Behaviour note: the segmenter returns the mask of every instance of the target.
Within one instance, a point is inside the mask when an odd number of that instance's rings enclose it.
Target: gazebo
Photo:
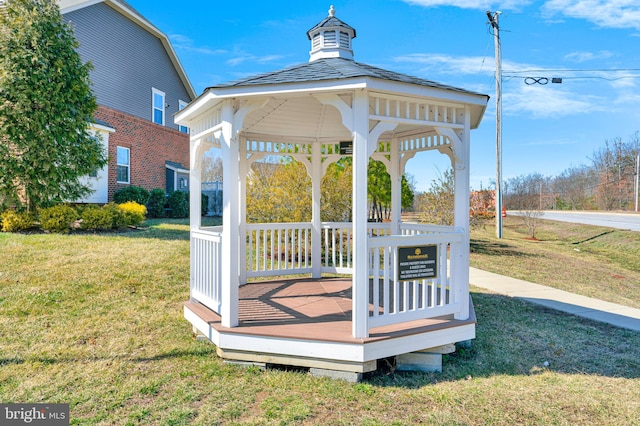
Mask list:
[[[309,367],[312,372],[359,380],[363,373],[375,370],[378,360],[396,357],[399,369],[441,369],[441,354],[452,351],[455,343],[475,338],[475,316],[469,292],[469,160],[470,131],[480,124],[489,96],[386,70],[354,61],[352,43],[357,31],[336,17],[332,5],[328,16],[306,33],[311,43],[310,61],[281,70],[210,87],[176,116],[177,123],[190,127],[190,210],[191,262],[190,299],[184,306],[185,319],[216,345],[218,355],[229,361]],[[252,163],[268,156],[289,156],[305,165],[312,182],[312,220],[304,223],[246,223],[247,177]],[[401,216],[401,179],[407,162],[424,150],[449,156],[454,173],[455,201],[453,227],[403,222]],[[345,156],[352,156],[353,184],[351,221],[338,223],[322,222],[321,180],[329,165]],[[223,226],[216,227],[201,226],[201,166],[204,154],[212,147],[220,148],[223,162]],[[370,157],[384,163],[392,181],[391,221],[381,223],[368,222],[367,170]]]

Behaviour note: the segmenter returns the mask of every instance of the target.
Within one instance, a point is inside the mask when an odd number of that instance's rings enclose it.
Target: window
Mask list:
[[[179,110],[180,110],[184,109],[187,105],[188,104],[184,101],[180,100],[178,102],[179,106]],[[189,133],[189,128],[185,126],[180,125],[179,128],[179,130],[180,132]]]
[[[117,182],[129,184],[130,182],[130,149],[128,148],[117,146]]]
[[[152,120],[155,124],[165,125],[165,93],[154,88],[152,88],[153,95],[152,100],[153,103]]]

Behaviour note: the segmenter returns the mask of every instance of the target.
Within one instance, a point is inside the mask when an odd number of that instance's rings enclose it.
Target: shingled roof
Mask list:
[[[352,27],[342,21],[334,16],[331,12],[333,11],[333,5],[330,10],[330,15],[322,21],[310,29],[307,33],[309,40],[311,40],[311,33],[320,28],[329,27],[339,27],[347,29],[353,31],[353,38],[357,37],[356,36],[356,30]]]
[[[343,58],[324,58],[310,62],[296,65],[276,71],[265,73],[209,87],[206,89],[220,89],[224,88],[299,83],[318,81],[337,80],[366,77],[434,88],[455,91],[470,94],[481,94],[459,88],[412,76],[388,70]]]

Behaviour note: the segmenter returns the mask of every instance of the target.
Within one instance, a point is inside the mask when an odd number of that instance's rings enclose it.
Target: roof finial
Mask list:
[[[329,10],[328,12],[330,17],[334,17],[335,15],[335,10],[333,5],[331,5]]]

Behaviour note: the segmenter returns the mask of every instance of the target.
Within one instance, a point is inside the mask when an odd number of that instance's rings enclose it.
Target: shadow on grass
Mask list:
[[[472,239],[470,241],[470,249],[471,253],[482,255],[495,256],[527,257],[531,257],[538,256],[533,254],[524,252],[520,250],[516,247],[505,242],[500,242],[481,239]]]
[[[397,373],[392,365],[367,375],[367,381],[382,386],[420,387],[430,383],[465,380],[481,377],[485,378],[497,375],[533,376],[549,371],[564,374],[581,374],[632,379],[640,378],[640,359],[637,355],[637,349],[640,345],[640,333],[589,320],[509,297],[481,292],[472,293],[477,319],[476,337],[468,348],[459,347],[455,353],[443,356],[443,373]]]
[[[0,367],[14,365],[19,365],[27,363],[37,363],[45,365],[63,364],[78,363],[78,362],[85,363],[91,361],[106,361],[121,360],[128,361],[132,363],[146,363],[160,361],[168,359],[207,357],[216,356],[215,346],[211,345],[202,345],[198,348],[189,350],[170,350],[166,352],[147,357],[141,357],[121,355],[98,357],[92,355],[85,357],[65,357],[64,355],[55,358],[47,357],[30,356],[26,358],[0,358]]]
[[[175,219],[165,218],[163,219],[149,219],[141,226],[137,228],[130,228],[115,232],[96,232],[92,235],[103,236],[134,238],[140,238],[155,239],[171,241],[182,240],[187,241],[190,239],[189,226],[189,219]],[[202,218],[202,226],[217,226],[221,224],[221,218],[208,218]]]

